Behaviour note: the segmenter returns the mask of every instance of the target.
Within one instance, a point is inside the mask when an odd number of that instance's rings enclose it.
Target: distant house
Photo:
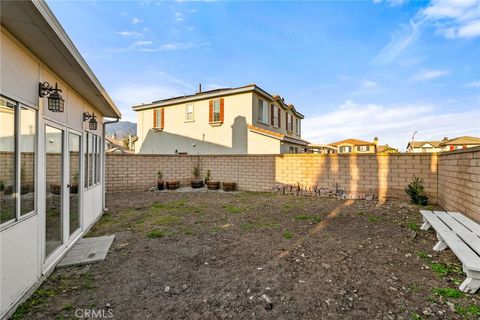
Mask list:
[[[391,147],[387,144],[385,145],[381,145],[377,146],[377,153],[397,153],[399,152],[398,149]]]
[[[219,89],[207,91],[201,91],[201,84],[197,93],[190,95],[177,97],[156,101],[151,103],[134,106],[133,110],[137,112],[137,131],[138,139],[135,150],[136,153],[158,154],[268,154],[303,153],[307,145],[306,141],[301,138],[301,122],[304,117],[292,104],[287,104],[283,98],[277,95],[272,95],[253,84],[241,87]]]
[[[105,136],[105,149],[107,154],[110,153],[134,153],[135,147],[135,141],[139,138],[135,137],[132,137],[130,134],[129,136],[124,138],[125,139],[119,139],[116,134],[114,134],[110,136]]]
[[[337,153],[337,148],[333,146],[325,144],[308,144],[307,149],[307,153],[318,154],[330,154]]]
[[[463,149],[480,146],[480,138],[468,136],[462,136],[453,139],[449,139],[445,137],[442,141],[439,146],[441,147],[441,151],[451,151],[459,149]]]
[[[443,142],[441,141],[412,141],[407,144],[407,146],[406,151],[410,153],[431,153],[438,152],[442,151],[440,144]]]
[[[378,138],[375,137],[374,141],[372,142],[365,141],[356,139],[348,139],[328,144],[336,148],[337,147],[338,153],[363,153],[361,154],[376,153],[377,149]]]

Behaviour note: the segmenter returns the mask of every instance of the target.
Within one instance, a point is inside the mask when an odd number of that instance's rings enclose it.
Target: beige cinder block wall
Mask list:
[[[438,166],[438,192],[439,204],[450,211],[457,211],[468,215],[480,222],[480,146],[475,148],[459,150],[440,154]]]
[[[278,184],[301,184],[307,186],[315,186],[342,189],[350,193],[376,194],[380,197],[390,197],[407,199],[404,189],[414,175],[424,179],[426,193],[432,202],[437,202],[447,210],[462,212],[480,222],[480,147],[437,154],[426,153],[358,155],[352,154],[337,154],[237,155],[180,156],[168,155],[108,155],[106,161],[106,182],[107,192],[134,191],[142,191],[155,185],[157,170],[163,170],[166,179],[178,179],[186,186],[192,177],[192,168],[198,158],[202,163],[204,176],[209,169],[213,179],[223,181],[236,181],[240,190],[263,191],[270,191]]]
[[[203,176],[209,169],[213,179],[237,182],[239,190],[266,191],[273,190],[274,186],[281,184],[300,184],[307,187],[319,187],[338,188],[353,194],[365,193],[378,195],[382,197],[394,197],[407,198],[403,190],[414,175],[420,176],[424,179],[426,191],[432,201],[436,201],[437,187],[437,180],[436,155],[335,155],[314,154],[282,155],[224,155],[198,156],[148,155],[113,155],[107,155],[107,192],[143,190],[154,185],[156,180],[156,172],[162,169],[165,179],[177,179],[187,186],[192,176],[192,167],[199,158],[203,167]]]

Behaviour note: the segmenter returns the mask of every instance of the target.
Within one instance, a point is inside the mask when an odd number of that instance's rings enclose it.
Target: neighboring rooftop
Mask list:
[[[407,149],[409,144],[410,145],[414,148],[421,148],[425,145],[428,144],[432,145],[432,147],[436,148],[440,148],[440,143],[441,145],[442,141],[414,141],[408,143],[407,147]]]
[[[369,142],[361,140],[355,139],[349,138],[351,139],[347,139],[332,143],[330,143],[330,145],[335,146],[344,145],[342,144],[347,144],[355,146],[362,145],[375,145],[375,143],[373,142]]]
[[[205,91],[201,91],[201,84],[197,93],[153,101],[152,103],[133,106],[132,109],[136,111],[168,106],[176,104],[189,102],[212,98],[254,91],[261,95],[262,95],[269,99],[277,101],[286,109],[291,110],[299,117],[303,119],[305,117],[296,110],[294,105],[285,103],[285,99],[278,95],[274,95],[270,94],[255,84],[248,84],[248,85],[232,88],[222,88]]]
[[[480,145],[480,138],[476,137],[466,136],[462,136],[460,137],[459,137],[447,140],[443,140],[440,145],[442,146],[447,145]]]

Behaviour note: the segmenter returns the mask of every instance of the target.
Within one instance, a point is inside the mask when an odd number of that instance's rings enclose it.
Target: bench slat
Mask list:
[[[458,221],[462,224],[468,229],[469,229],[479,237],[480,237],[480,224],[479,224],[462,214],[457,212],[449,212],[449,215],[456,219]]]
[[[464,265],[466,269],[471,270],[480,271],[480,257],[457,236],[454,231],[453,231],[441,220],[434,213],[430,211],[421,210],[422,215],[435,230],[437,233],[454,253],[457,257]]]
[[[447,212],[435,211],[434,213],[450,228],[463,240],[480,256],[480,238],[462,224],[448,214]]]

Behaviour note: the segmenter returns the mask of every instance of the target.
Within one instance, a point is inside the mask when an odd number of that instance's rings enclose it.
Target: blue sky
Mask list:
[[[206,89],[238,86],[255,83],[272,94],[279,94],[305,115],[302,134],[305,139],[317,143],[327,143],[350,137],[369,140],[378,135],[381,145],[386,143],[403,149],[416,129],[416,140],[439,139],[463,135],[480,135],[480,2],[471,0],[439,1],[376,0],[372,1],[314,2],[237,2],[215,1],[200,2],[112,1],[47,1],[51,8],[90,66],[124,114],[124,120],[136,121],[131,106],[173,96],[195,93],[199,82]]]

